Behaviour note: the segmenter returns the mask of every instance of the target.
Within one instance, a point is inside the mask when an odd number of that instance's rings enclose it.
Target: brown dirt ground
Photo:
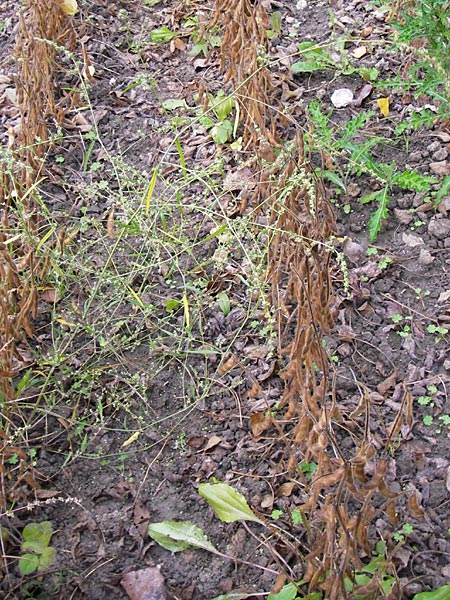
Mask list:
[[[264,355],[259,361],[248,356],[263,345],[246,320],[241,328],[244,310],[238,274],[242,258],[237,250],[230,263],[227,286],[235,309],[225,318],[211,299],[205,310],[205,343],[222,337],[243,360],[217,380],[203,400],[186,405],[186,387],[205,378],[205,367],[213,373],[218,364],[198,357],[179,362],[168,333],[165,356],[139,342],[120,359],[141,380],[144,396],[121,390],[121,367],[107,367],[82,400],[72,385],[78,371],[94,358],[86,333],[71,341],[69,372],[56,374],[66,392],[64,400],[28,431],[28,440],[45,440],[38,444],[37,467],[47,479],[42,488],[79,501],[35,508],[32,515],[19,511],[7,523],[18,531],[29,521],[51,520],[56,532],[52,540],[58,555],[56,567],[44,575],[20,579],[14,559],[0,583],[5,598],[127,599],[120,582],[125,572],[157,564],[173,597],[185,600],[203,600],[238,589],[255,593],[269,592],[276,576],[258,567],[277,568],[253,526],[254,537],[240,524],[222,524],[197,494],[197,485],[211,477],[228,482],[244,494],[252,508],[266,512],[260,505],[276,489],[283,446],[273,430],[254,440],[248,423],[254,401],[246,396],[253,374],[260,378],[274,403],[282,390],[276,367]],[[367,387],[373,400],[374,428],[392,420],[406,387],[414,397],[414,425],[412,430],[403,429],[390,458],[389,479],[396,491],[418,490],[426,517],[420,521],[408,514],[403,496],[398,501],[398,527],[411,522],[413,529],[396,556],[399,580],[412,582],[404,591],[404,597],[449,583],[450,529],[450,430],[444,415],[450,415],[448,344],[427,332],[428,323],[449,324],[450,315],[450,265],[450,222],[446,213],[448,202],[438,214],[423,202],[424,195],[394,190],[389,218],[375,244],[377,255],[368,257],[367,223],[372,207],[358,203],[360,192],[370,190],[368,178],[352,176],[346,182],[355,193],[338,202],[351,205],[349,215],[336,207],[339,234],[354,241],[346,246],[351,294],[346,297],[336,276],[338,318],[327,347],[336,358],[334,386],[338,402],[348,407],[357,406],[362,388]],[[117,152],[148,179],[167,141],[167,117],[160,104],[167,98],[186,98],[189,105],[200,78],[213,90],[220,78],[214,61],[201,67],[184,51],[149,43],[148,31],[185,15],[207,10],[204,5],[163,1],[150,8],[138,2],[85,2],[74,22],[86,36],[86,48],[96,71],[89,98],[107,152]],[[111,208],[104,196],[89,204],[76,191],[92,182],[82,168],[83,150],[79,135],[72,131],[60,144],[65,157],[61,183],[48,186],[49,209],[55,217],[69,211],[74,221],[86,215],[101,222]],[[327,2],[294,3],[281,1],[273,4],[283,14],[283,35],[271,41],[275,55],[299,40],[328,41],[332,35]],[[221,551],[256,564],[252,567],[225,560],[198,549],[174,555],[151,542],[145,531],[148,521],[190,519],[202,528]],[[377,148],[377,158],[430,173],[430,162],[448,155],[449,145],[438,126],[412,134],[404,144],[393,142]],[[301,120],[307,100],[320,97],[331,110],[330,95],[335,89],[362,85],[358,76],[333,78],[331,74],[294,77],[301,94],[295,99],[297,116]],[[335,8],[336,19],[351,33],[372,25],[374,38],[386,35],[386,28],[367,2],[345,0]],[[0,46],[3,76],[12,76],[11,52],[17,18],[15,3],[6,1]],[[372,117],[366,132],[390,137],[393,124],[402,118],[405,108],[402,97],[392,95],[390,118]],[[380,78],[391,76],[398,68],[394,58],[377,45],[362,61],[380,69]],[[85,403],[80,412],[86,442],[80,451],[81,436],[69,438],[60,418],[69,415],[75,403]],[[374,94],[358,108],[335,109],[332,119],[343,123],[357,112],[376,108]],[[391,544],[396,530],[380,515],[372,530]],[[188,161],[206,161],[217,149],[212,142],[192,150]],[[136,88],[121,98],[115,94],[143,75],[156,81],[154,86]],[[133,445],[123,448],[137,414],[146,431]],[[49,314],[42,313],[40,346],[51,348]],[[272,509],[295,506],[295,498],[273,498]],[[129,401],[125,411],[107,399],[124,392]],[[93,416],[98,400],[104,400],[105,418],[101,425]],[[428,386],[435,386],[431,405],[421,406],[416,399],[430,394]],[[160,283],[159,295],[163,297],[168,283],[153,273],[153,285]],[[178,316],[173,317],[166,330],[175,332]],[[2,125],[8,125],[9,115],[2,105]],[[410,327],[411,335],[399,336],[404,323]],[[209,449],[204,448],[214,435],[219,441]],[[391,319],[398,314],[404,318],[400,326]],[[431,426],[423,423],[425,415],[434,417]],[[379,268],[380,259],[389,258],[385,268]],[[83,299],[85,280],[77,293]],[[182,140],[188,156],[189,139]],[[8,553],[14,556],[19,550],[13,546]],[[411,208],[418,209],[410,222]],[[98,147],[93,158],[101,160]]]

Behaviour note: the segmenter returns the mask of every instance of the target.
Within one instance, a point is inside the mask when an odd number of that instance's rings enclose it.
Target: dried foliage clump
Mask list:
[[[36,280],[37,273],[43,274],[43,265],[37,261],[35,250],[39,221],[39,211],[34,192],[37,179],[43,175],[43,159],[50,144],[49,125],[62,122],[63,112],[57,105],[56,99],[57,83],[57,45],[73,43],[73,33],[67,16],[55,0],[29,0],[19,17],[19,25],[15,51],[18,69],[16,80],[17,98],[21,116],[20,129],[16,137],[11,133],[8,147],[5,152],[0,184],[0,215],[2,227],[0,238],[0,389],[4,400],[13,399],[14,393],[10,381],[24,365],[23,356],[18,347],[25,336],[31,336],[33,332],[31,320],[35,315],[37,303]]]
[[[23,457],[10,447],[8,432],[12,417],[17,410],[13,380],[30,362],[26,346],[26,339],[34,334],[32,321],[36,316],[39,280],[45,275],[46,263],[45,259],[37,257],[36,249],[39,242],[39,206],[36,200],[36,185],[44,174],[44,159],[51,142],[49,127],[61,123],[64,115],[56,100],[58,66],[57,62],[58,48],[64,44],[71,46],[74,40],[73,30],[67,17],[56,0],[29,0],[20,13],[15,53],[17,64],[16,87],[20,116],[20,128],[17,133],[10,127],[8,146],[1,152],[0,193],[0,404],[1,409],[0,450],[0,474],[2,481],[3,498],[18,499],[13,490],[25,476],[31,485],[35,479],[30,479],[22,466],[19,475],[4,463],[12,453],[20,458],[21,466]],[[12,478],[17,482],[13,485],[4,483]]]
[[[377,515],[383,511],[391,522],[395,522],[394,494],[385,480],[389,465],[388,446],[393,431],[387,432],[384,441],[371,435],[369,394],[363,391],[359,408],[348,414],[346,407],[338,406],[329,375],[329,360],[323,345],[324,336],[331,333],[334,322],[331,276],[335,229],[334,217],[321,183],[317,178],[304,151],[304,135],[298,128],[289,141],[277,131],[275,114],[282,114],[282,106],[277,102],[268,65],[261,62],[261,48],[267,56],[267,15],[260,3],[247,0],[217,0],[214,24],[220,18],[224,28],[220,62],[226,80],[232,80],[244,116],[241,121],[247,151],[254,151],[260,178],[255,196],[274,233],[269,246],[268,280],[271,286],[272,305],[278,321],[280,363],[284,362],[280,375],[285,385],[279,408],[283,418],[265,418],[266,428],[274,424],[287,445],[288,457],[285,470],[299,483],[298,494],[304,501],[298,506],[308,524],[303,579],[312,591],[320,590],[328,600],[348,598],[343,583],[363,566],[362,559],[371,555],[369,528]],[[302,475],[297,464],[315,462],[317,469],[309,481]],[[268,146],[282,148],[277,157],[267,152]],[[378,575],[374,575],[371,585],[375,594],[379,588]],[[398,586],[393,584],[390,600],[399,596]],[[343,451],[339,444],[343,437],[351,439]],[[404,419],[401,413],[392,427],[398,428]]]
[[[209,28],[214,27],[220,19],[224,27],[223,39],[221,48],[220,69],[225,73],[224,82],[232,81],[235,95],[239,103],[244,143],[244,148],[256,149],[266,142],[278,147],[276,132],[277,114],[272,105],[275,89],[272,84],[270,71],[267,66],[268,54],[267,30],[269,26],[269,19],[266,11],[259,1],[254,3],[244,0],[217,0],[215,13]]]

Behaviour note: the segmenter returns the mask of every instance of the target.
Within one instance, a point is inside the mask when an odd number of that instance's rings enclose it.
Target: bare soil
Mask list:
[[[42,475],[40,497],[67,497],[76,501],[44,505],[3,520],[19,532],[28,521],[51,520],[56,532],[52,541],[57,550],[57,565],[43,575],[20,578],[15,559],[11,559],[0,583],[4,598],[127,599],[121,580],[127,572],[158,565],[170,597],[182,600],[204,600],[233,591],[248,592],[248,599],[271,589],[278,568],[262,540],[263,532],[252,525],[253,536],[240,524],[222,524],[197,494],[198,485],[211,477],[230,483],[243,494],[254,509],[269,516],[272,509],[295,508],[295,497],[276,497],[285,449],[275,429],[256,439],[251,434],[249,418],[256,401],[247,394],[256,376],[275,402],[283,390],[276,362],[268,360],[248,318],[243,324],[238,251],[231,261],[226,285],[234,310],[225,317],[212,297],[207,308],[203,341],[215,343],[220,335],[243,360],[217,378],[206,399],[186,403],[186,387],[204,377],[204,367],[216,369],[219,362],[194,356],[182,364],[174,358],[176,346],[168,334],[164,351],[137,344],[119,358],[141,381],[144,396],[125,389],[129,401],[125,411],[112,400],[121,385],[121,366],[104,368],[85,397],[76,396],[72,385],[78,371],[95,359],[95,350],[82,335],[72,343],[70,373],[57,373],[67,390],[66,398],[28,431],[29,445],[37,447],[37,469]],[[381,513],[375,522],[376,534],[392,545],[403,524],[410,523],[414,529],[399,546],[395,560],[405,599],[420,591],[434,589],[450,581],[450,445],[449,355],[447,338],[427,332],[431,323],[447,328],[450,318],[450,200],[445,198],[438,211],[424,201],[425,195],[394,190],[387,219],[370,255],[367,224],[374,207],[361,204],[358,197],[371,190],[369,178],[353,176],[347,182],[349,196],[340,199],[335,212],[347,259],[350,294],[344,294],[341,275],[336,268],[336,327],[327,343],[334,362],[334,390],[339,404],[357,407],[362,388],[370,394],[378,426],[400,408],[405,389],[414,396],[414,426],[403,430],[393,444],[389,466],[391,488],[399,492],[396,528]],[[206,5],[163,1],[151,7],[138,2],[84,2],[73,23],[86,37],[85,46],[96,72],[88,96],[106,151],[119,154],[143,176],[149,178],[167,141],[167,116],[160,104],[168,98],[185,98],[189,106],[201,80],[212,90],[221,85],[214,53],[205,65],[187,54],[193,42],[185,37],[186,51],[167,44],[150,44],[149,31],[163,25],[175,28],[186,15],[208,12]],[[89,206],[78,200],[77,189],[92,182],[82,165],[87,146],[75,129],[54,150],[64,156],[64,164],[54,164],[61,181],[47,187],[49,210],[55,218],[69,212],[74,222],[86,215],[103,223],[111,207],[103,196],[95,198]],[[289,53],[289,45],[308,40],[327,42],[333,34],[327,2],[282,2],[272,4],[282,15],[282,34],[271,42],[274,57]],[[403,141],[377,146],[377,159],[431,173],[430,163],[447,159],[450,144],[438,123],[434,128],[413,133]],[[187,550],[173,555],[153,542],[145,531],[149,522],[188,519],[201,526],[220,551],[254,565],[223,559],[201,550]],[[293,78],[299,92],[291,101],[300,120],[310,99],[319,97],[330,110],[332,92],[344,86],[356,90],[363,83],[356,75],[336,78],[325,72]],[[368,2],[342,0],[334,9],[336,23],[355,35],[365,27],[373,27],[368,43],[389,36],[389,29]],[[15,3],[5,2],[0,45],[4,81],[13,82],[14,65],[11,58],[17,15]],[[366,132],[391,138],[392,126],[404,117],[406,106],[402,95],[391,94],[391,112],[386,120],[377,111]],[[379,68],[381,80],[398,72],[398,58],[376,43],[361,62]],[[188,162],[207,160],[218,151],[214,143],[191,147],[188,137],[182,141]],[[376,110],[376,91],[359,106],[334,110],[332,120],[343,123],[359,111]],[[404,492],[417,490],[425,517],[419,520],[409,513]],[[50,310],[41,312],[40,348],[51,348]],[[67,433],[66,422],[76,402],[84,436]],[[14,111],[4,97],[0,109],[4,137]],[[122,447],[133,430],[132,419],[138,414],[144,431],[133,444]],[[156,84],[118,94],[142,75]],[[152,279],[162,298],[169,284],[155,272]],[[93,415],[102,401],[105,412],[103,425]],[[7,553],[16,557],[20,549],[12,543]],[[102,162],[101,149],[95,147],[93,159]],[[418,398],[432,396],[428,405],[420,405]]]

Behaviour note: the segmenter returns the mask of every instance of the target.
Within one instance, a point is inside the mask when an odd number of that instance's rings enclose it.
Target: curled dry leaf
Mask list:
[[[223,375],[227,373],[232,369],[239,363],[239,358],[235,355],[233,355],[227,359],[218,369],[218,373],[219,375]]]
[[[250,425],[253,436],[258,437],[265,431],[270,428],[272,423],[272,419],[270,415],[267,415],[263,412],[259,412],[257,413],[253,413],[250,417]]]
[[[384,396],[389,390],[395,386],[399,372],[398,370],[394,370],[386,379],[377,386],[377,389],[378,393]]]

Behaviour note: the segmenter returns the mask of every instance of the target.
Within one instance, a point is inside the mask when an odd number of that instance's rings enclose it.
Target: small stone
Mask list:
[[[428,226],[428,231],[429,235],[436,237],[437,239],[444,240],[450,236],[450,219],[443,218],[439,215],[434,215],[431,219]]]
[[[403,196],[399,196],[397,199],[397,203],[400,208],[404,209],[411,208],[412,206],[412,202],[413,198],[411,194],[407,194]]]
[[[420,207],[423,203],[424,198],[426,194],[425,192],[420,192],[422,193],[417,193],[414,195],[413,202],[413,206],[416,208]]]
[[[354,97],[352,89],[347,88],[341,88],[334,91],[331,97],[331,102],[336,108],[340,108],[345,107],[352,103]]]
[[[412,234],[411,234],[404,232],[402,235],[402,240],[405,245],[409,247],[413,248],[420,245],[424,245],[424,243],[423,239],[419,236]]]
[[[363,255],[364,251],[363,247],[359,244],[353,241],[348,237],[343,244],[343,250],[346,257],[353,263],[358,263]]]
[[[427,266],[431,264],[435,259],[432,255],[428,249],[423,248],[420,250],[419,259],[419,264],[423,266]]]
[[[435,141],[430,144],[427,147],[428,152],[431,153],[438,151],[440,148],[441,150],[441,146],[440,142],[436,141]]]
[[[450,211],[450,196],[445,196],[440,202],[438,206],[438,209],[440,213],[446,216],[448,211]]]
[[[433,152],[432,159],[435,161],[444,161],[448,156],[448,152],[446,148],[440,148],[439,150],[434,153]]]
[[[347,192],[350,197],[354,198],[358,197],[361,193],[361,189],[358,184],[352,182],[347,185]]]
[[[410,223],[413,219],[414,217],[412,213],[408,210],[396,209],[393,211],[396,218],[401,224],[405,224],[406,225]]]
[[[417,163],[422,161],[422,154],[420,151],[416,151],[411,153],[408,158],[411,163]]]
[[[444,160],[444,161],[431,162],[429,166],[432,172],[438,175],[443,176],[450,174],[450,164],[448,161]]]

